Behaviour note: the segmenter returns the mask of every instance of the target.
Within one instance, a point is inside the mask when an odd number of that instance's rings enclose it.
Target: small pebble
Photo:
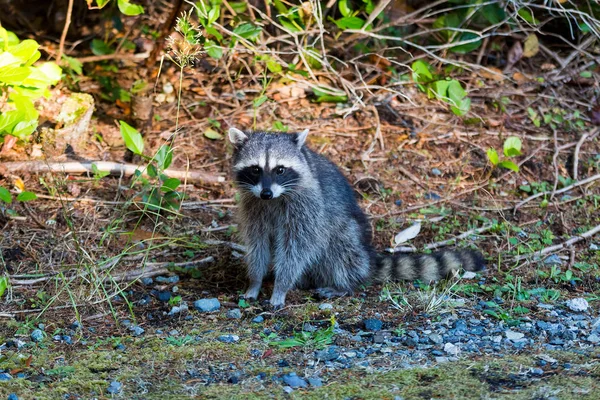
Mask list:
[[[175,275],[167,277],[161,276],[156,277],[156,281],[162,283],[167,283],[167,284],[171,283],[175,283],[179,282],[180,279],[178,275]]]
[[[589,304],[586,299],[582,298],[575,298],[567,301],[567,307],[571,310],[575,312],[585,312],[589,308]]]
[[[380,331],[382,328],[383,324],[381,320],[377,319],[365,319],[364,322],[365,329],[372,332]]]
[[[145,331],[144,329],[139,326],[135,325],[136,326],[130,326],[129,329],[132,332],[133,336],[138,336],[142,335]]]
[[[220,335],[218,338],[218,340],[224,343],[233,343],[239,341],[239,336],[235,335],[231,335],[227,334],[229,335]]]
[[[321,310],[329,310],[333,309],[333,305],[328,303],[324,303],[319,306],[320,311]]]
[[[253,324],[254,323],[260,323],[264,322],[264,317],[261,315],[259,315],[252,319]]]
[[[314,378],[308,378],[308,383],[309,383],[311,387],[319,387],[323,386],[322,380],[321,379],[317,377],[312,377]]]
[[[282,376],[283,381],[289,386],[293,388],[304,388],[308,386],[307,382],[303,379],[297,376],[297,374],[293,372],[292,372]]]
[[[241,310],[236,308],[237,309],[232,309],[227,311],[226,316],[227,318],[232,319],[241,319],[242,317]]]
[[[553,254],[544,259],[543,263],[546,265],[555,265],[559,266],[563,264],[563,261],[555,254]]]
[[[444,346],[444,351],[448,354],[455,356],[459,353],[460,349],[455,345],[451,343],[446,343]]]
[[[216,298],[210,298],[206,299],[202,299],[198,300],[194,303],[194,307],[199,311],[204,312],[210,312],[214,311],[219,310],[221,305],[220,304],[219,300]]]
[[[0,373],[0,381],[8,381],[12,379],[12,376],[10,374],[3,372],[4,373]]]
[[[153,279],[149,277],[144,277],[146,278],[142,278],[141,281],[143,285],[148,286],[152,285],[154,281],[153,280]]]
[[[122,390],[123,384],[117,381],[112,381],[107,389],[107,392],[110,394],[115,394],[119,393]]]
[[[11,393],[10,395],[9,393],[7,400],[19,400],[17,395],[15,393]]]
[[[290,394],[295,390],[292,387],[288,386],[284,386],[283,388],[284,392],[288,393],[286,394]]]
[[[171,298],[171,292],[169,291],[160,291],[157,293],[157,297],[160,301],[164,302],[168,302]]]
[[[431,171],[433,175],[437,176],[441,176],[442,174],[442,172],[437,168],[433,168]]]
[[[43,340],[44,336],[43,332],[39,329],[35,329],[30,335],[31,340],[37,343],[41,342]]]
[[[514,342],[514,341],[518,341],[522,339],[525,335],[523,333],[517,332],[510,330],[505,331],[506,338],[508,339]]]

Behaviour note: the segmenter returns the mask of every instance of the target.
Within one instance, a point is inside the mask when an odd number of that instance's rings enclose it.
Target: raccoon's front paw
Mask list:
[[[257,299],[259,294],[259,290],[248,289],[246,292],[242,297],[243,298],[248,302],[255,302]]]

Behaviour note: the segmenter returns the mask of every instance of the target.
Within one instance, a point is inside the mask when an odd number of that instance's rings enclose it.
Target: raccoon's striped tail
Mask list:
[[[420,280],[427,283],[440,280],[450,275],[453,271],[457,271],[461,268],[467,271],[477,272],[485,269],[485,261],[481,253],[469,250],[445,250],[427,254],[413,254],[399,253],[387,255],[378,255],[376,262],[376,269],[373,278],[377,281]]]

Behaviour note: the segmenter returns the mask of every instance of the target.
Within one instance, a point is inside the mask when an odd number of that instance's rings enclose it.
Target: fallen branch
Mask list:
[[[177,263],[167,262],[147,263],[144,267],[139,269],[122,273],[116,274],[106,278],[105,281],[130,281],[147,277],[152,277],[168,273],[170,272],[168,267],[180,267],[194,265],[200,265],[214,262],[214,256],[210,256],[196,261],[181,262]]]
[[[60,162],[24,161],[26,162],[7,162],[2,164],[7,172],[27,171],[36,173],[43,172],[60,172],[70,174],[76,174],[93,173],[92,169],[92,165],[96,165],[97,171],[108,172],[112,175],[117,176],[131,176],[137,171],[142,171],[145,176],[147,176],[146,167],[133,164],[129,164],[104,161],[98,161],[80,162],[76,161]],[[225,177],[204,172],[191,170],[166,169],[163,173],[172,178],[176,178],[181,180],[194,181],[209,183],[221,183],[226,181]]]
[[[514,258],[515,261],[519,261],[525,259],[533,259],[571,246],[576,243],[593,236],[598,233],[600,233],[600,225],[598,225],[593,228],[578,236],[575,236],[568,240],[560,244],[548,247],[533,253],[521,255]]]
[[[597,175],[592,176],[561,189],[556,191],[549,191],[538,193],[527,198],[515,205],[513,212],[515,212],[522,206],[532,200],[536,198],[552,194],[553,195],[560,194],[568,191],[572,189],[595,181],[600,179],[600,174],[595,174]]]

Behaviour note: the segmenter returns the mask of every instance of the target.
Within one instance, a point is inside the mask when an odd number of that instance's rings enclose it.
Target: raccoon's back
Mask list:
[[[374,272],[372,278],[377,281],[420,280],[427,283],[445,278],[462,268],[467,271],[477,272],[485,269],[485,261],[483,255],[477,251],[467,250],[443,250],[429,254],[404,254],[382,255],[378,256],[376,260]]]

